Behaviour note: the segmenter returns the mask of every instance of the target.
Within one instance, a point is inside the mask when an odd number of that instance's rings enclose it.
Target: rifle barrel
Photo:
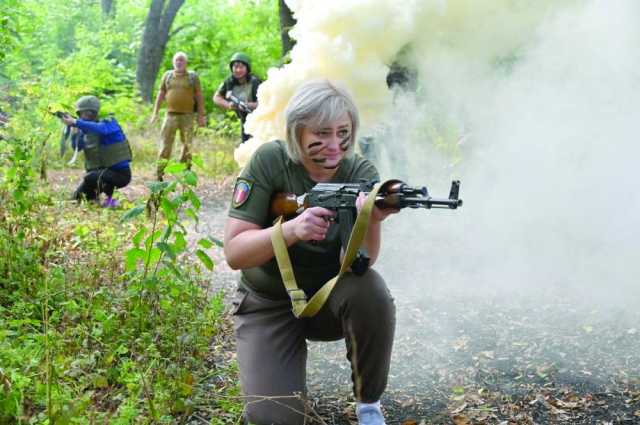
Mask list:
[[[379,196],[377,198],[376,203],[379,207],[400,208],[444,208],[455,209],[460,206],[462,206],[462,200],[456,199],[449,199],[426,197],[402,197],[391,194],[393,195]]]
[[[463,204],[463,201],[459,199],[443,199],[431,198],[429,201],[431,205],[431,207],[438,208],[444,208],[455,209]]]

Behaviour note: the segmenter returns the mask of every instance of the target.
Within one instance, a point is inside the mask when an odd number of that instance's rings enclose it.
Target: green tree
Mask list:
[[[170,37],[170,31],[177,13],[186,0],[152,0],[147,17],[138,56],[138,61],[136,73],[136,79],[138,83],[141,96],[143,100],[149,103],[152,101],[152,96],[153,88],[164,54],[167,43]]]
[[[115,13],[115,0],[101,0],[101,6],[103,14],[106,17],[112,17]]]
[[[292,39],[289,34],[290,29],[295,25],[296,21],[293,17],[292,12],[284,0],[279,0],[279,11],[280,29],[282,48],[282,57],[286,56],[288,52],[292,49],[295,44],[295,40]]]

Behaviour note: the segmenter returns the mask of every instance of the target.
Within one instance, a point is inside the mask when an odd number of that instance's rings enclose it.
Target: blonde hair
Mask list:
[[[300,145],[300,137],[303,128],[320,128],[326,126],[335,121],[347,113],[351,119],[352,127],[350,143],[345,156],[352,156],[354,149],[357,130],[359,126],[359,114],[354,102],[347,90],[327,80],[323,79],[307,82],[298,88],[288,103],[285,112],[286,140],[287,154],[295,163],[301,163],[302,153]]]

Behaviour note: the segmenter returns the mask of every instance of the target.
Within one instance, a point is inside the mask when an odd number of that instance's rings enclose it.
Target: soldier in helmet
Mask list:
[[[113,208],[117,206],[117,202],[113,198],[114,189],[125,187],[131,180],[131,173],[130,164],[132,157],[130,146],[128,141],[116,119],[112,117],[98,121],[98,115],[100,108],[100,100],[94,96],[83,96],[76,103],[78,119],[65,114],[61,119],[67,125],[77,129],[72,139],[72,147],[84,151],[86,173],[81,183],[74,193],[74,199],[79,201],[84,198],[91,201],[100,202],[100,194],[103,193],[107,196],[101,206]]]
[[[159,181],[163,180],[164,168],[171,155],[176,134],[179,130],[182,143],[181,161],[189,165],[191,160],[191,147],[193,136],[194,116],[197,112],[197,121],[199,126],[204,127],[206,123],[205,111],[201,88],[201,84],[197,73],[187,69],[187,55],[183,52],[177,52],[173,58],[173,69],[166,72],[162,77],[160,89],[156,98],[150,123],[154,123],[157,118],[158,111],[165,98],[167,102],[167,111],[161,128],[162,140],[162,147],[158,156],[157,176]]]
[[[257,89],[262,81],[251,73],[251,62],[249,56],[240,52],[236,52],[231,58],[229,64],[231,75],[225,81],[220,84],[213,97],[214,103],[222,108],[235,111],[241,122],[241,143],[247,140],[252,136],[245,132],[244,126],[248,113],[256,109],[258,104],[257,97]]]

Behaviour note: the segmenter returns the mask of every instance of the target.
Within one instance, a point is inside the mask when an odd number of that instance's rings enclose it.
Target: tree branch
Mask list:
[[[175,35],[183,30],[187,28],[193,27],[197,27],[197,25],[193,23],[189,23],[181,26],[177,28],[170,33],[168,37],[170,39]]]

